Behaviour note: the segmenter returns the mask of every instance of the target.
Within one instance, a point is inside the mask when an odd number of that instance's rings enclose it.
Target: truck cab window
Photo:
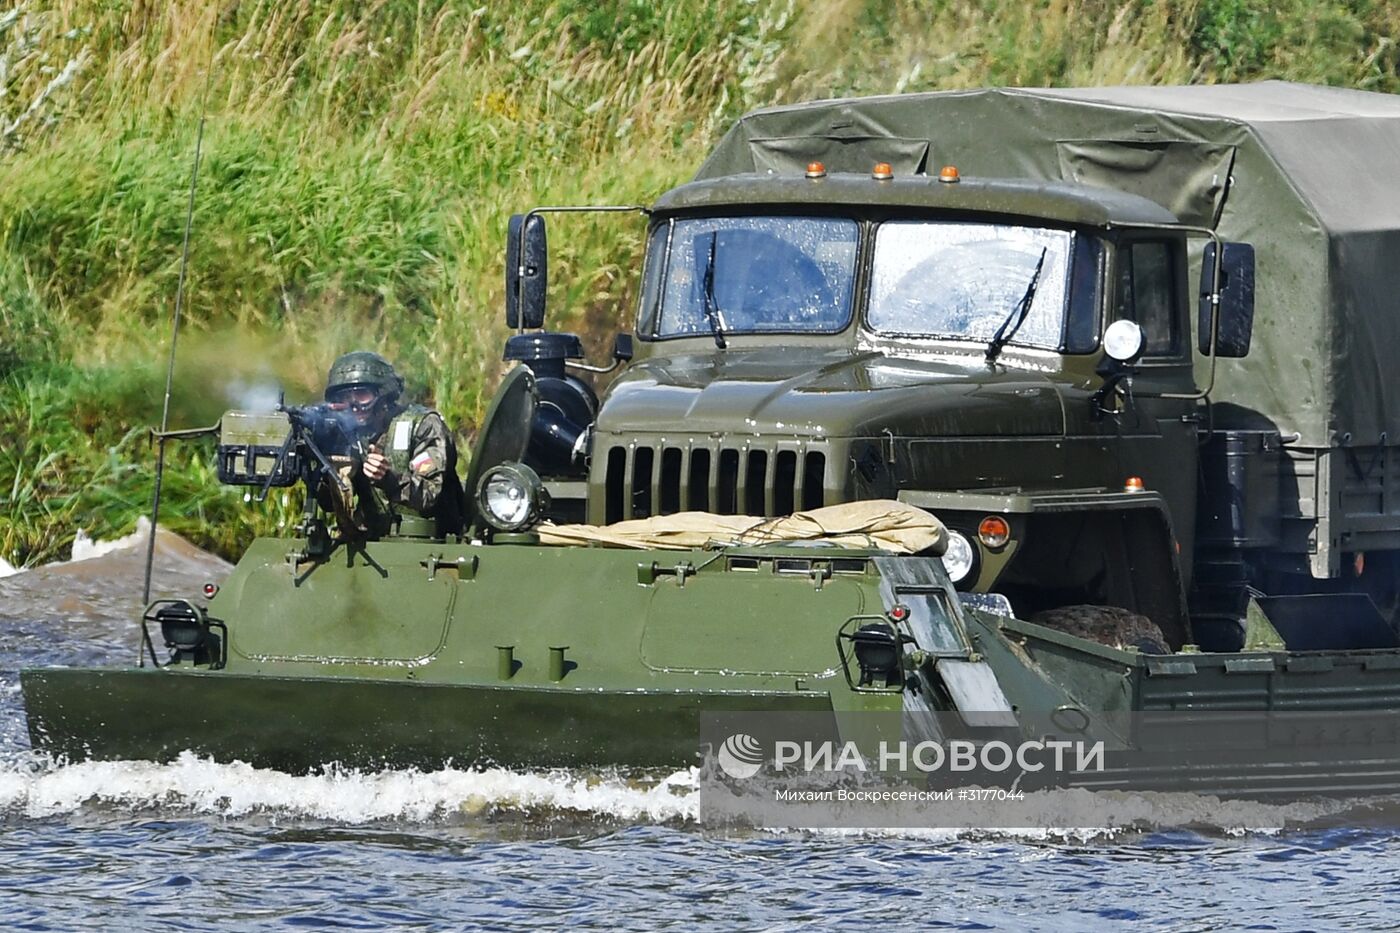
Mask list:
[[[1059,350],[1064,340],[1070,261],[1075,235],[1069,231],[1016,225],[950,222],[894,221],[883,223],[877,231],[868,317],[869,327],[883,334],[933,337],[986,343],[1025,295],[1043,256],[1030,313],[1011,344]]]
[[[656,338],[710,334],[716,326],[726,334],[761,333],[835,333],[845,328],[851,316],[859,229],[854,220],[807,217],[734,217],[677,220],[654,228],[648,252],[651,259],[644,284],[643,307],[654,322],[651,331]]]
[[[1145,335],[1144,357],[1174,357],[1180,354],[1181,343],[1177,307],[1176,282],[1172,245],[1163,241],[1138,241],[1120,246],[1117,256],[1118,281],[1115,319],[1133,320],[1141,326]]]

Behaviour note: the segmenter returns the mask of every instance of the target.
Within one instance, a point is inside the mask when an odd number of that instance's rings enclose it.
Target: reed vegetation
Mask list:
[[[0,432],[0,556],[20,566],[60,558],[79,527],[98,537],[128,531],[149,500],[153,459],[145,430],[159,421],[194,142],[203,114],[205,129],[172,426],[211,424],[223,409],[271,398],[312,399],[331,358],[349,348],[374,347],[401,363],[416,394],[433,402],[469,437],[500,372],[503,231],[509,213],[543,203],[643,203],[686,177],[740,112],[777,101],[974,86],[1200,82],[1274,77],[1400,91],[1394,32],[1400,0],[1183,0],[1167,4],[1145,0],[697,0],[683,5],[625,0],[533,0],[474,8],[441,0],[15,0],[0,15]],[[595,358],[626,323],[643,234],[638,222],[602,217],[551,226],[552,324],[583,333]],[[280,498],[258,507],[213,481],[207,444],[173,449],[164,521],[227,554],[254,534],[286,523],[297,502]]]

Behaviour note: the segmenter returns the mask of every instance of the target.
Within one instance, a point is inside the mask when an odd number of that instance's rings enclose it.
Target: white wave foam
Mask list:
[[[475,770],[344,772],[301,776],[254,768],[242,763],[220,764],[186,753],[170,764],[129,761],[46,766],[36,760],[0,767],[0,812],[40,817],[71,813],[92,805],[136,811],[157,808],[230,816],[268,813],[353,823],[393,820],[423,822],[475,816],[492,809],[527,811],[543,809],[634,821],[664,822],[697,820],[696,771],[679,771],[657,782],[642,784],[616,777],[559,772],[523,773],[497,769]]]
[[[501,769],[363,772],[347,771],[313,775],[293,775],[238,763],[221,764],[186,753],[170,764],[130,761],[53,765],[36,756],[0,764],[0,816],[53,817],[93,808],[132,812],[172,810],[226,817],[268,815],[359,824],[386,821],[425,823],[470,819],[494,812],[570,814],[587,818],[651,823],[700,822],[698,769],[678,771],[657,781],[635,781],[616,775],[567,772],[524,773]],[[1080,789],[1035,793],[1043,819],[1022,827],[998,827],[998,814],[990,810],[954,829],[929,826],[835,828],[800,825],[762,830],[779,835],[794,832],[819,836],[906,839],[940,843],[972,838],[1007,838],[1030,842],[1089,842],[1182,825],[1225,835],[1272,834],[1354,812],[1356,804],[1339,801],[1267,804],[1182,794],[1089,793]]]
[[[93,540],[85,530],[79,529],[76,533],[68,561],[58,561],[44,566],[54,566],[93,559],[117,551],[146,545],[152,525],[147,517],[139,516],[133,533],[111,540]],[[25,572],[27,568],[13,566],[0,556],[0,578]]]
[[[83,528],[77,531],[70,552],[70,559],[66,561],[56,561],[42,566],[50,567],[90,560],[118,551],[143,547],[147,544],[151,527],[150,519],[145,516],[139,516],[135,528],[130,534],[112,540],[93,539]],[[15,567],[0,556],[0,578],[25,572],[29,568]]]
[[[151,529],[150,520],[145,516],[140,516],[132,533],[114,540],[93,540],[83,529],[77,531],[70,555],[70,563],[97,558],[112,552],[146,545]]]

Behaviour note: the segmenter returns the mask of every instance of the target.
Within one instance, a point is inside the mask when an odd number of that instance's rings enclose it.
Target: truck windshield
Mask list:
[[[859,231],[853,220],[805,217],[736,217],[675,220],[654,229],[650,245],[646,306],[653,308],[654,332],[657,337],[770,332],[830,333],[842,330],[850,320]]]
[[[893,221],[882,224],[877,231],[867,323],[875,331],[887,334],[942,337],[988,342],[1025,294],[1043,253],[1044,261],[1028,316],[1010,343],[1058,350],[1064,341],[1069,263],[1075,235],[1061,230],[999,224]]]

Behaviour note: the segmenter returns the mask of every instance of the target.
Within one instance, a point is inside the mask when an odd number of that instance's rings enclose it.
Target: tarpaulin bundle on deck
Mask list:
[[[689,512],[625,521],[606,526],[576,524],[555,526],[547,523],[536,528],[543,545],[599,544],[614,547],[644,549],[689,549],[731,545],[747,546],[787,542],[824,542],[836,546],[877,549],[908,554],[931,550],[940,555],[946,546],[946,531],[939,520],[924,510],[894,500],[873,500],[841,504],[774,518]]]

